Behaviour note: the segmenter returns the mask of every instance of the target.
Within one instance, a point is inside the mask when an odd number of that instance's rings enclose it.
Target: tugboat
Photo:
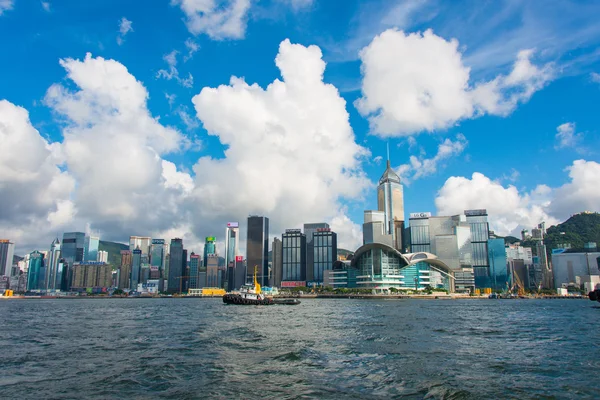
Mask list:
[[[263,294],[261,292],[261,287],[257,280],[257,266],[255,266],[254,273],[254,280],[253,285],[243,285],[241,288],[239,293],[228,293],[223,296],[223,301],[225,304],[248,305],[270,305],[275,304],[272,298],[268,298]]]
[[[591,301],[596,301],[600,302],[600,289],[595,289],[595,290],[588,293],[588,296]]]

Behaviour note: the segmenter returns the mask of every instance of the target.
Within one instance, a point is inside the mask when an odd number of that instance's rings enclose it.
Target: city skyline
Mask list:
[[[200,250],[204,237],[222,232],[223,221],[243,221],[252,214],[269,216],[273,234],[313,221],[325,221],[338,235],[340,247],[352,250],[360,243],[363,210],[377,210],[377,202],[370,194],[388,157],[404,188],[404,212],[430,212],[435,215],[454,215],[468,209],[488,209],[491,229],[502,235],[519,233],[544,221],[550,226],[580,211],[599,211],[600,189],[593,181],[600,173],[597,153],[600,117],[594,107],[600,94],[599,56],[592,49],[600,43],[600,31],[593,16],[600,12],[600,5],[566,0],[546,5],[505,1],[485,3],[427,1],[383,2],[346,2],[342,13],[334,3],[315,0],[252,3],[239,14],[226,16],[229,24],[211,26],[193,23],[217,12],[183,7],[183,2],[153,1],[146,11],[125,3],[117,7],[95,2],[30,2],[16,0],[4,2],[0,9],[0,35],[17,39],[0,43],[0,51],[13,62],[0,65],[5,81],[0,90],[0,136],[5,144],[0,152],[0,231],[16,245],[15,254],[46,248],[59,232],[83,231],[111,241],[123,242],[131,233],[166,239],[181,237],[189,248]],[[94,15],[95,24],[71,16],[75,7],[79,16]],[[246,243],[246,231],[240,228],[239,243]],[[463,17],[471,18],[468,26],[455,23]],[[28,42],[27,53],[18,44]]]

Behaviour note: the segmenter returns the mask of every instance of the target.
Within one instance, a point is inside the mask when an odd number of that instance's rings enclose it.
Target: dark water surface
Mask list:
[[[235,398],[332,398],[525,399],[600,398],[600,307],[587,300],[382,300],[310,299],[297,306],[225,306],[217,299],[81,299],[77,300],[22,300],[0,301],[0,398],[99,398],[164,398],[179,399],[212,398],[230,399]]]

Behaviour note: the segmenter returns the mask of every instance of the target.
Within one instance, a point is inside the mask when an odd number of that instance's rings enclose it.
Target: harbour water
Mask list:
[[[600,304],[582,300],[382,300],[308,299],[296,306],[226,306],[218,299],[82,299],[78,300],[13,300],[0,302],[0,399],[127,398],[140,399],[155,398],[188,399],[202,398],[233,399],[273,398],[284,399],[309,398],[510,399],[544,398],[553,399],[596,399],[600,397]]]

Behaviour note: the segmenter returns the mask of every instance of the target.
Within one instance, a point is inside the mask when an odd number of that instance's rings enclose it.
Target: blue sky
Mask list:
[[[13,146],[0,149],[0,192],[5,200],[0,226],[23,250],[43,245],[61,231],[89,229],[107,239],[123,241],[130,235],[184,236],[190,244],[222,231],[227,220],[243,220],[249,213],[271,216],[272,235],[307,222],[326,219],[339,231],[343,245],[350,247],[359,243],[363,209],[376,208],[373,186],[385,167],[386,146],[389,142],[392,163],[404,180],[406,219],[410,212],[454,213],[467,208],[488,208],[493,228],[506,235],[545,220],[554,224],[581,210],[600,210],[600,193],[597,188],[599,131],[600,65],[600,3],[593,1],[325,1],[321,0],[147,1],[68,1],[0,0],[0,100],[5,100],[3,138]],[[233,90],[232,75],[263,91],[282,75],[276,56],[289,74],[287,91],[270,102],[251,89]],[[124,109],[138,94],[143,100],[127,118],[131,126],[113,117]],[[307,77],[318,70],[321,58],[326,64],[322,82],[333,85],[339,95]],[[44,140],[34,149],[27,148],[37,134],[28,130],[30,124]],[[123,95],[136,79],[141,88],[129,97]],[[140,148],[144,158],[127,157]],[[270,143],[278,143],[278,150],[263,150]],[[319,99],[305,100],[322,89]],[[323,99],[318,111],[309,106]],[[129,152],[122,150],[123,143],[132,144]],[[41,197],[24,202],[23,195]],[[301,84],[292,91],[292,79]],[[345,108],[351,133],[344,121]],[[28,111],[28,120],[17,109]],[[112,166],[104,174],[102,164]]]

